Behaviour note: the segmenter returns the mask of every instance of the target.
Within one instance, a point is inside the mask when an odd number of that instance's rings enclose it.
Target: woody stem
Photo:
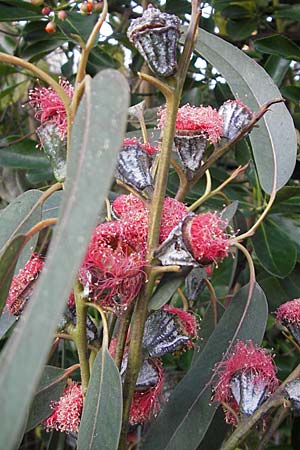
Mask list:
[[[194,45],[195,39],[198,29],[198,25],[200,17],[200,0],[192,0],[192,12],[190,25],[185,43],[184,49],[179,62],[178,74],[168,80],[168,89],[164,89],[163,92],[166,98],[166,105],[167,117],[163,133],[160,158],[149,217],[148,248],[147,260],[152,263],[154,251],[158,245],[159,241],[160,227],[163,204],[166,190],[172,149],[175,129],[176,118],[185,79]],[[127,368],[123,388],[123,420],[120,440],[119,443],[119,450],[125,450],[129,416],[131,404],[135,388],[136,382],[142,363],[142,341],[146,319],[148,312],[148,304],[154,288],[156,275],[152,270],[152,265],[145,270],[149,280],[145,285],[137,302],[132,323],[130,337],[130,342]]]

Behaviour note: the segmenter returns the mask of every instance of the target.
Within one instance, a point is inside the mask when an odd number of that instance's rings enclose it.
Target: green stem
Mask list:
[[[192,0],[192,8],[191,21],[185,42],[184,49],[179,62],[178,72],[176,76],[169,79],[167,84],[152,80],[153,77],[147,76],[147,81],[152,82],[157,87],[161,89],[166,98],[166,103],[167,117],[163,133],[159,163],[156,179],[149,216],[148,249],[147,260],[152,263],[153,253],[159,242],[160,227],[163,204],[167,185],[169,169],[175,129],[176,118],[185,79],[198,30],[198,25],[200,17],[200,0]],[[142,363],[142,341],[146,319],[148,314],[148,304],[151,297],[155,284],[156,274],[152,272],[152,266],[145,269],[149,280],[144,286],[143,290],[138,299],[131,328],[128,361],[126,373],[123,388],[123,420],[120,440],[119,443],[119,450],[125,450],[129,416],[132,398],[134,393],[136,382]]]
[[[119,370],[120,371],[122,363],[124,351],[125,348],[127,335],[132,315],[134,307],[134,303],[132,302],[130,303],[126,311],[123,315],[120,320],[120,324],[118,332],[117,342],[115,354],[115,362]]]
[[[299,377],[300,373],[300,363],[293,371],[289,376],[280,386],[275,392],[267,401],[263,403],[261,407],[257,409],[253,415],[247,418],[247,421],[243,421],[236,429],[226,442],[222,446],[219,450],[235,450],[238,446],[241,441],[245,438],[251,429],[263,416],[267,414],[270,409],[283,405],[286,401],[284,391],[286,384],[295,379]]]
[[[84,395],[87,389],[90,376],[89,364],[88,359],[88,349],[86,335],[86,319],[88,306],[82,294],[83,290],[81,285],[77,280],[74,287],[74,293],[76,309],[76,326],[72,334],[75,343],[77,348],[78,356],[80,365],[82,388]]]

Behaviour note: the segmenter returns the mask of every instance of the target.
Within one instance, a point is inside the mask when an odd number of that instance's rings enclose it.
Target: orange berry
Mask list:
[[[56,32],[57,27],[55,22],[51,22],[53,21],[49,22],[48,23],[45,28],[45,31],[48,33],[52,33]]]

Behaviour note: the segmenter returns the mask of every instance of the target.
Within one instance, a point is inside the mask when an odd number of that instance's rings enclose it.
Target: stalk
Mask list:
[[[198,30],[198,25],[200,17],[200,0],[192,0],[192,8],[191,23],[188,31],[183,52],[180,59],[178,71],[175,77],[171,77],[166,84],[148,75],[141,74],[142,78],[148,81],[161,90],[166,99],[167,118],[163,133],[160,157],[153,197],[150,210],[149,221],[148,248],[147,260],[153,264],[153,253],[159,242],[160,225],[163,205],[166,189],[175,129],[176,117],[181,97],[183,86],[185,79]],[[151,265],[145,269],[149,281],[145,284],[137,302],[131,329],[128,362],[123,388],[123,420],[120,440],[119,443],[119,450],[125,450],[129,416],[131,404],[139,371],[142,364],[142,341],[145,323],[148,312],[148,304],[151,297],[155,283],[156,275],[153,271]]]

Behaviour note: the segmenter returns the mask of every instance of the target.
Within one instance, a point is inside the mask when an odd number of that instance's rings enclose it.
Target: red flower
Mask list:
[[[300,299],[295,299],[282,304],[277,310],[277,320],[281,322],[285,325],[290,324],[294,326],[300,326]]]
[[[143,269],[145,262],[144,256],[145,252],[143,245],[138,242],[134,223],[117,221],[102,223],[96,228],[91,239],[83,265],[80,271],[80,278],[82,283],[87,286],[93,299],[104,306],[110,306],[117,304],[125,305],[137,296],[142,286],[145,276]]]
[[[223,127],[222,129],[223,121],[217,111],[210,106],[205,107],[203,106],[197,107],[187,104],[178,109],[176,121],[176,134],[183,134],[184,131],[196,131],[200,134],[204,134],[211,143],[218,142],[222,135]],[[159,127],[163,128],[165,124],[167,115],[166,108],[160,110],[159,115],[160,116],[159,123]]]
[[[123,147],[134,145],[138,145],[137,144],[150,156],[152,156],[157,152],[158,148],[153,146],[149,143],[141,143],[138,139],[134,138],[127,138],[123,140]]]
[[[65,138],[67,130],[67,117],[65,108],[63,102],[54,90],[50,87],[48,88],[40,86],[29,91],[29,105],[35,109],[35,118],[42,124],[50,122],[56,124],[61,139]],[[72,85],[66,80],[59,79],[59,83],[71,100],[72,99],[74,90]]]
[[[130,195],[122,195],[115,199],[112,205],[114,211],[120,220],[126,221],[129,220],[135,222],[136,230],[137,233],[145,243],[147,239],[148,227],[148,216],[149,212],[144,203],[133,195],[129,194]],[[160,243],[166,239],[171,231],[175,228],[182,219],[188,212],[187,207],[182,203],[170,197],[166,197],[164,202],[161,221],[160,236]]]
[[[228,223],[223,220],[215,213],[205,213],[194,217],[188,222],[184,231],[184,240],[192,254],[199,264],[204,265],[208,265],[219,260],[223,260],[228,254],[231,242],[230,241],[231,235],[226,234],[225,229]]]
[[[66,387],[60,399],[56,402],[52,402],[50,405],[51,409],[53,409],[53,413],[45,420],[44,424],[46,428],[46,431],[56,430],[57,431],[69,433],[77,433],[79,429],[80,422],[83,406],[83,396],[81,386],[75,382],[73,382],[68,386]]]
[[[25,264],[24,268],[20,270],[18,274],[13,277],[8,296],[6,303],[7,308],[11,314],[13,314],[17,316],[21,314],[25,303],[29,300],[32,294],[35,280],[37,279],[43,267],[44,263],[38,254],[33,253],[29,261]]]
[[[163,373],[161,363],[159,359],[153,359],[151,360],[157,371],[158,375],[158,380],[156,385],[151,387],[146,390],[139,390],[134,393],[133,400],[131,405],[129,421],[130,425],[135,425],[143,423],[149,421],[153,417],[154,417],[158,414],[160,407],[160,399],[162,391],[163,385]]]
[[[198,334],[197,330],[198,328],[196,318],[193,314],[186,312],[179,308],[173,307],[169,305],[164,305],[163,310],[168,312],[169,313],[176,315],[181,326],[181,328],[182,332],[188,336],[192,339],[193,339],[197,338]]]
[[[277,320],[287,327],[290,332],[298,343],[300,343],[300,299],[296,299],[286,302],[279,307],[277,311]]]
[[[238,341],[227,359],[218,364],[216,368],[219,379],[215,388],[214,400],[228,404],[236,413],[241,413],[247,415],[251,415],[259,406],[275,389],[278,383],[272,357],[265,352],[265,350],[254,345],[252,341],[244,342]],[[226,422],[237,425],[234,415],[228,410],[226,413]]]

